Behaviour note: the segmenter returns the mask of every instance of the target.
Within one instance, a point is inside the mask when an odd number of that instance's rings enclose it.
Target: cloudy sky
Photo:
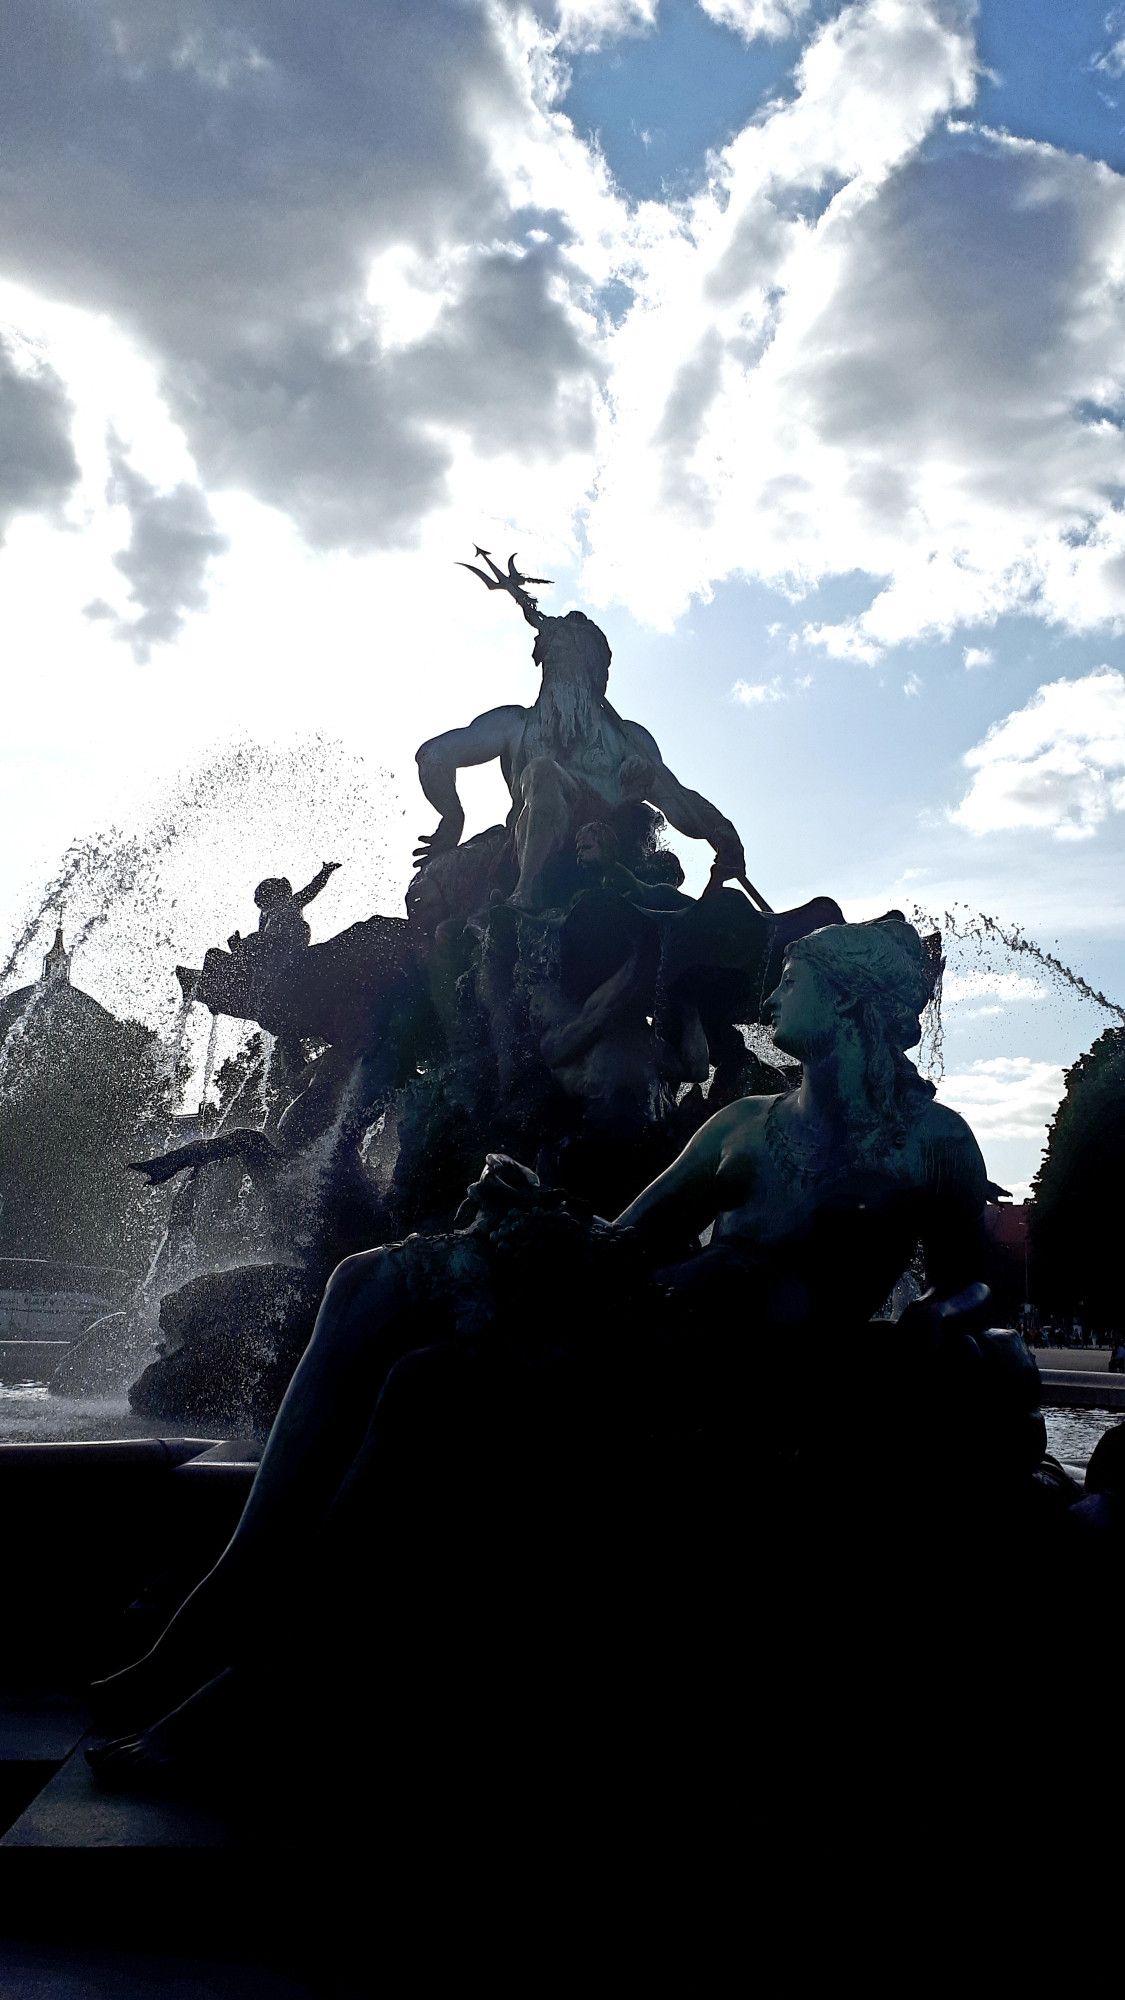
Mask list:
[[[993,914],[1049,947],[1112,998],[1125,1000],[1125,450],[1125,8],[1036,0],[319,0],[7,0],[0,40],[0,584],[6,663],[0,918],[6,960],[73,841],[87,844],[66,899],[68,928],[91,928],[75,977],[113,1005],[166,1020],[174,998],[166,968],[253,920],[249,891],[262,872],[311,873],[329,847],[346,864],[315,911],[321,934],[400,897],[413,836],[434,822],[415,788],[411,752],[426,734],[536,690],[526,626],[453,564],[479,541],[557,580],[546,607],[585,606],[611,637],[615,704],[652,727],[671,766],[739,823],[751,875],[776,906],[831,892],[856,916],[896,904]],[[1032,1173],[1065,1066],[1114,1017],[1061,991],[1029,958],[951,941],[943,1093],[971,1116],[996,1177],[1019,1188]],[[500,779],[482,771],[465,784],[473,826],[503,815]],[[10,970],[14,984],[44,948],[38,931]]]

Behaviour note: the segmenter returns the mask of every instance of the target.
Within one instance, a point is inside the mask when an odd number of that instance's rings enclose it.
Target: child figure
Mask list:
[[[303,909],[319,894],[340,864],[326,861],[319,871],[303,889],[294,893],[288,878],[266,878],[255,888],[254,901],[260,911],[258,933],[270,958],[293,956],[311,943],[311,931],[302,914]],[[245,947],[246,942],[236,930],[228,940],[228,947],[233,952]]]

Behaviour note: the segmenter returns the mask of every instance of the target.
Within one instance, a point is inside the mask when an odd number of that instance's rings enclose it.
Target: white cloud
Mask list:
[[[831,657],[843,660],[853,660],[863,664],[873,665],[881,656],[883,649],[877,642],[865,636],[856,624],[827,625],[809,623],[802,628],[801,637],[806,644],[819,646]]]
[[[605,42],[617,36],[648,32],[657,25],[659,0],[555,0],[555,5],[538,7],[546,20],[557,27],[560,44],[567,49],[585,51],[601,49]],[[697,0],[702,12],[720,25],[729,27],[748,43],[758,39],[776,40],[791,35],[812,4],[812,0]]]
[[[698,0],[701,10],[715,22],[733,29],[748,43],[756,39],[780,39],[791,35],[808,10],[812,0]]]
[[[966,1070],[947,1074],[939,1087],[939,1096],[965,1117],[980,1142],[1014,1139],[1044,1141],[1047,1126],[1063,1094],[1064,1076],[1061,1066],[1024,1056],[982,1059],[972,1063]]]
[[[922,694],[923,682],[917,673],[911,672],[903,683],[903,694],[909,698],[917,698]]]
[[[976,835],[1027,828],[1050,831],[1056,839],[1072,841],[1091,838],[1110,813],[1125,810],[1125,675],[1107,665],[1076,680],[1061,679],[1041,686],[1027,704],[997,722],[963,760],[973,775],[968,791],[949,817]]]
[[[648,31],[655,26],[659,0],[559,0],[553,11],[561,45],[578,50],[596,50],[614,36]]]
[[[118,447],[111,451],[112,477],[109,495],[129,511],[130,541],[114,558],[115,566],[127,582],[131,613],[114,621],[115,634],[127,639],[138,662],[148,661],[153,645],[175,639],[191,611],[201,609],[207,602],[206,578],[211,562],[229,549],[228,538],[218,530],[204,495],[192,482],[182,482],[163,494],[141,475]],[[100,598],[86,608],[86,616],[98,619],[113,614]]]
[[[152,366],[205,489],[239,489],[285,511],[314,547],[382,550],[416,541],[421,520],[445,503],[458,459],[538,463],[548,512],[562,491],[569,516],[594,452],[603,372],[589,300],[593,279],[571,256],[577,234],[597,234],[608,197],[606,171],[549,107],[554,82],[544,33],[503,4],[391,0],[375,11],[327,3],[318,35],[305,32],[298,10],[248,0],[236,33],[220,0],[121,0],[110,11],[64,0],[12,1],[12,58],[0,76],[8,167],[0,192],[4,276],[43,298],[70,302],[125,332]]]
[[[994,655],[989,647],[965,646],[963,654],[963,659],[966,670],[972,670],[993,665]]]
[[[968,8],[938,0],[867,0],[843,9],[814,32],[795,68],[792,93],[772,102],[714,159],[708,187],[676,215],[645,204],[635,218],[632,274],[638,302],[609,340],[613,424],[587,525],[591,553],[582,579],[597,601],[622,598],[642,616],[664,627],[719,579],[742,573],[762,577],[799,597],[820,577],[857,568],[891,575],[899,562],[910,517],[909,479],[897,466],[913,449],[906,441],[883,442],[889,407],[873,385],[917,367],[917,356],[900,352],[902,325],[882,326],[882,302],[865,299],[870,211],[898,210],[897,178],[938,122],[973,99],[975,58]],[[865,635],[839,648],[875,657],[883,641]],[[857,383],[844,381],[850,348],[856,349]],[[889,269],[902,259],[898,243],[886,256]]]
[[[1125,9],[1119,6],[1114,8],[1106,15],[1104,24],[1106,33],[1112,38],[1108,46],[1094,59],[1093,68],[1115,78],[1125,75],[1125,21]]]
[[[876,594],[867,610],[840,622],[810,622],[802,636],[837,657],[873,663],[891,646],[1021,610],[1081,631],[1125,624],[1125,325],[1116,306],[1118,265],[1125,254],[1125,180],[1098,162],[957,123],[978,86],[972,7],[926,0],[863,0],[817,28],[795,69],[793,94],[772,101],[714,161],[711,181],[669,232],[648,204],[636,217],[636,306],[611,339],[613,416],[590,518],[586,586],[665,626],[723,577],[751,574],[799,597],[829,575],[869,574]],[[944,145],[926,151],[923,141],[954,119]]]
[[[1043,984],[1025,974],[1014,972],[977,971],[971,969],[959,972],[947,972],[942,983],[942,1006],[959,1006],[969,1000],[976,1002],[994,998],[1006,1005],[1028,1002],[1037,1002],[1047,998],[1047,989]]]
[[[856,233],[867,249],[827,316],[846,323],[829,374],[844,416],[832,426],[841,439],[848,431],[874,481],[867,496],[855,490],[851,520],[868,542],[860,565],[889,577],[869,608],[844,626],[878,648],[1020,610],[1081,630],[1125,625],[1125,455],[1119,418],[1125,403],[1125,330],[1112,303],[1125,232],[1125,181],[1099,164],[1025,141],[979,132],[970,150],[910,166],[860,220]],[[869,447],[876,398],[884,407],[886,451]],[[896,514],[895,540],[880,563],[881,512]],[[861,292],[873,332],[865,338],[857,312]]]
[[[823,578],[859,571],[879,594],[857,618],[806,624],[803,639],[838,658],[874,663],[891,644],[1024,609],[1079,630],[1125,621],[1125,331],[1114,287],[1125,247],[1123,180],[1099,163],[961,127],[935,149],[925,142],[971,106],[978,82],[973,0],[854,0],[814,27],[790,81],[710,163],[707,184],[688,202],[626,201],[565,114],[565,48],[659,26],[657,0],[476,0],[393,1],[371,14],[325,1],[337,31],[303,35],[292,10],[247,0],[236,32],[219,0],[121,0],[110,15],[69,0],[12,0],[20,55],[3,116],[11,164],[0,190],[8,275],[41,300],[64,300],[133,349],[149,372],[187,464],[155,483],[163,496],[186,484],[216,513],[219,495],[246,495],[286,516],[313,549],[380,553],[425,544],[428,523],[467,504],[546,550],[586,548],[582,593],[665,628],[724,577],[762,577],[798,601]],[[799,0],[705,0],[708,12],[748,35],[778,33],[807,12]],[[102,575],[83,601],[111,601],[114,576]]]
[[[772,680],[766,683],[752,684],[743,679],[736,680],[731,689],[732,698],[739,703],[748,707],[760,706],[779,702],[787,698],[779,676],[775,676]]]

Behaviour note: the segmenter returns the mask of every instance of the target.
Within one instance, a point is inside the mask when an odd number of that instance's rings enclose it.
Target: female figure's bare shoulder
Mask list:
[[[781,1100],[782,1094],[763,1096],[751,1096],[737,1099],[717,1112],[704,1124],[697,1135],[719,1154],[733,1147],[738,1148],[753,1144],[762,1134],[771,1111]]]

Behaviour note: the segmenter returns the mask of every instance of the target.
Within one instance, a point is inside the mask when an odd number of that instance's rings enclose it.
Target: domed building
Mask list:
[[[92,1037],[116,1024],[116,1017],[91,996],[71,983],[72,952],[66,950],[61,923],[56,929],[53,944],[44,957],[39,979],[0,998],[0,1049],[4,1048],[10,1031],[24,1019],[29,1025],[41,1014],[53,1021],[69,1023]],[[0,1059],[4,1072],[14,1056],[14,1051]]]
[[[132,1267],[143,1253],[143,1194],[125,1165],[163,1135],[162,1051],[154,1033],[140,1022],[121,1020],[71,980],[72,957],[59,924],[37,980],[0,998],[0,1257]]]

